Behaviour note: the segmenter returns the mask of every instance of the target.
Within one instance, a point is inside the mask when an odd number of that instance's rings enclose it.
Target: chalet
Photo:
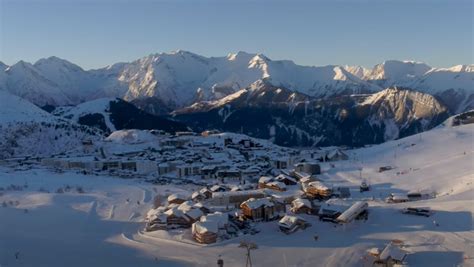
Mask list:
[[[293,178],[289,176],[284,174],[281,174],[275,177],[275,181],[281,182],[285,184],[286,185],[296,185],[297,183],[297,181]]]
[[[211,212],[210,208],[209,208],[204,204],[201,202],[197,202],[199,203],[196,203],[192,206],[194,207],[200,210],[201,210],[204,215],[209,214]]]
[[[180,227],[187,228],[191,226],[192,222],[188,217],[184,215],[183,211],[179,210],[178,207],[173,207],[164,212],[164,213],[167,217],[166,218],[166,222],[168,227]]]
[[[300,179],[299,182],[303,185],[307,186],[309,183],[314,181],[315,180],[310,177],[312,176],[307,175],[309,176],[305,176]]]
[[[390,242],[382,251],[378,256],[377,260],[374,262],[373,266],[390,266],[403,265],[407,255],[407,254],[408,253],[401,249],[399,245],[398,245],[393,242]]]
[[[193,237],[198,243],[207,244],[216,243],[220,232],[225,232],[228,224],[228,215],[217,212],[216,213],[201,217],[200,221],[195,222],[192,226],[192,233]]]
[[[184,202],[177,207],[177,209],[181,211],[186,219],[190,222],[193,223],[199,220],[202,215],[203,217],[203,211],[202,213],[201,209],[195,207],[192,202],[188,201],[185,201],[187,202]]]
[[[239,191],[243,191],[244,189],[240,186],[232,186],[230,189],[230,191],[234,191],[232,192]]]
[[[258,188],[266,188],[266,184],[273,181],[274,179],[273,177],[267,176],[261,176],[258,181]]]
[[[328,198],[332,195],[332,189],[331,189],[320,181],[312,181],[314,182],[309,182],[304,188],[305,193],[309,196],[313,198],[323,199]]]
[[[214,185],[208,189],[212,192],[223,192],[227,191],[227,188],[222,185]]]
[[[212,197],[212,193],[214,193],[207,188],[201,188],[203,189],[199,190],[199,193],[203,195],[206,199],[208,199]]]
[[[167,216],[163,213],[166,211],[166,207],[157,207],[159,208],[149,210],[147,214],[146,219],[147,222],[145,227],[145,231],[167,230],[167,219],[166,221]]]
[[[241,171],[242,177],[250,177],[248,178],[258,177],[258,176],[261,172],[262,171],[261,168],[253,166],[251,166]]]
[[[162,230],[166,230],[167,228],[167,216],[164,214],[157,214],[157,215],[147,222],[145,226],[145,231],[151,232],[150,231]]]
[[[205,195],[200,193],[199,191],[196,191],[191,194],[191,199],[196,202],[198,202],[202,201],[206,199],[206,196]]]
[[[303,214],[301,213],[308,214],[312,214],[314,211],[311,202],[307,199],[297,198],[291,202],[291,211],[296,214]]]
[[[292,177],[293,177],[301,182],[301,180],[305,178],[313,180],[312,175],[308,174],[307,173],[294,170],[292,171],[290,172],[292,173],[290,173]]]
[[[344,152],[339,149],[335,149],[326,154],[325,159],[325,161],[335,161],[344,160],[348,160],[348,155],[344,153]]]
[[[306,173],[310,175],[314,175],[321,174],[321,169],[319,164],[315,162],[302,162],[294,165],[294,167],[295,171],[300,172]]]
[[[276,181],[272,181],[274,182],[270,182],[266,184],[265,183],[265,188],[266,188],[277,191],[285,191],[287,190],[286,185],[285,183]]]
[[[363,201],[359,201],[355,203],[350,207],[350,208],[346,210],[340,215],[336,218],[336,221],[340,223],[348,223],[352,221],[362,214],[367,212],[368,204],[368,203]]]
[[[251,198],[241,204],[240,207],[245,218],[255,221],[267,221],[272,220],[278,218],[281,213],[285,211],[285,205],[269,198],[263,198],[259,199]]]
[[[185,196],[178,194],[172,194],[167,197],[168,204],[181,204],[186,201],[187,198]]]
[[[278,224],[281,231],[287,234],[293,233],[299,229],[304,229],[309,226],[309,225],[306,220],[298,216],[294,216],[286,215],[281,219],[279,220]]]
[[[213,205],[224,206],[231,205],[240,206],[241,203],[251,198],[257,199],[262,198],[263,198],[267,195],[261,190],[246,190],[242,191],[237,191],[217,192],[213,193],[211,202]]]

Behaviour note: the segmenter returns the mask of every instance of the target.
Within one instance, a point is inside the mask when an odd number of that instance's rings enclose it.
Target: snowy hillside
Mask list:
[[[56,117],[46,112],[29,102],[23,99],[0,90],[0,158],[19,156],[31,156],[48,155],[63,152],[81,147],[83,140],[99,140],[98,131],[76,124],[69,120]]]
[[[4,91],[0,91],[0,123],[19,122],[53,122],[57,120],[50,114],[36,106],[24,99],[13,95],[9,93]]]
[[[152,115],[119,98],[101,98],[80,104],[76,106],[64,106],[56,108],[52,113],[57,116],[69,119],[80,124],[96,128],[108,133],[122,129],[152,129],[163,130],[169,132],[173,132],[183,130],[187,130],[186,126],[180,123],[158,116]]]
[[[60,107],[56,108],[53,112],[54,115],[63,117],[80,123],[80,119],[87,115],[96,114],[100,114],[102,123],[98,123],[98,128],[101,128],[102,130],[115,131],[116,129],[112,122],[110,118],[109,105],[111,101],[115,101],[115,98],[102,98],[83,103],[76,106],[68,106]],[[101,125],[105,123],[105,127]]]
[[[355,150],[354,157],[364,163],[364,170],[368,166],[368,171],[375,171],[377,166],[388,165],[397,167],[393,171],[370,178],[370,183],[391,183],[393,187],[403,189],[407,191],[414,190],[435,190],[439,195],[444,197],[437,202],[451,199],[456,200],[459,194],[461,199],[468,196],[467,192],[474,193],[474,186],[472,182],[474,177],[474,168],[472,164],[474,152],[474,124],[469,124],[457,126],[446,125],[426,132],[376,146]],[[401,172],[400,176],[394,177],[397,172]]]
[[[315,215],[298,214],[312,225],[287,235],[281,231],[277,221],[257,222],[259,233],[241,235],[209,245],[194,243],[189,229],[161,230],[144,233],[145,215],[154,205],[155,196],[165,197],[175,193],[186,195],[199,188],[191,184],[158,185],[145,182],[141,179],[122,179],[105,175],[84,174],[69,170],[60,173],[34,165],[24,170],[14,170],[15,166],[0,166],[0,194],[2,226],[0,230],[0,248],[0,264],[7,266],[183,266],[213,266],[219,257],[224,260],[226,266],[245,266],[245,250],[238,247],[241,241],[252,241],[259,247],[252,251],[252,263],[256,266],[373,266],[366,252],[374,247],[382,248],[392,240],[397,240],[408,255],[405,260],[411,266],[473,266],[473,213],[472,196],[474,192],[473,173],[474,145],[473,141],[474,124],[453,127],[445,126],[413,136],[371,147],[348,151],[349,160],[321,163],[323,173],[317,177],[325,183],[350,188],[350,198],[334,199],[334,205],[364,201],[368,203],[368,218],[342,225],[321,221]],[[390,193],[425,192],[434,192],[436,197],[403,203],[388,203],[384,200]],[[429,207],[434,213],[429,217],[402,214],[402,210],[408,207]],[[360,193],[359,185],[364,180],[370,184],[372,190]],[[128,134],[118,132],[111,143],[125,141]],[[380,166],[392,166],[391,170],[379,172]],[[41,239],[41,247],[34,242]]]

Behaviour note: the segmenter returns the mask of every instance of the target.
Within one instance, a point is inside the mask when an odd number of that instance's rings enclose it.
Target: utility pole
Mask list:
[[[258,247],[255,243],[246,241],[241,241],[240,245],[239,246],[240,248],[244,248],[247,250],[246,257],[247,255],[246,263],[246,267],[252,267],[251,254],[250,255],[251,250],[255,249],[259,248]]]

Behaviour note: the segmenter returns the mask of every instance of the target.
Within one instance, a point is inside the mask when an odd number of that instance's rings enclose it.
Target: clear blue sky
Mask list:
[[[134,1],[92,0],[0,0],[0,60],[10,65],[21,59],[31,62],[43,57],[54,55],[71,61],[86,69],[102,67],[120,61],[130,61],[152,53],[167,52],[178,49],[186,50],[207,56],[223,56],[236,51],[260,52],[273,59],[290,59],[302,65],[356,64],[370,67],[387,59],[411,59],[426,62],[434,66],[447,66],[473,63],[473,0],[456,0],[358,1],[354,0],[338,1],[284,1],[176,0],[162,1],[140,0]]]

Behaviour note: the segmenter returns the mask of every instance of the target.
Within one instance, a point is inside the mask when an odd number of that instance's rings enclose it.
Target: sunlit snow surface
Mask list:
[[[157,194],[166,195],[177,192],[188,193],[195,189],[188,186],[158,186],[145,183],[139,180],[129,180],[111,177],[89,176],[72,172],[58,173],[37,167],[30,170],[17,170],[7,167],[0,167],[0,185],[4,189],[10,185],[28,186],[21,191],[0,191],[0,206],[4,201],[7,207],[0,207],[0,266],[215,266],[219,254],[225,260],[225,266],[245,266],[245,251],[237,246],[241,240],[252,240],[260,247],[252,252],[253,266],[368,266],[363,258],[370,247],[383,247],[389,240],[396,239],[404,240],[405,248],[410,254],[407,259],[410,266],[474,266],[474,234],[473,230],[474,160],[474,124],[456,127],[444,126],[425,133],[371,147],[347,152],[351,159],[334,163],[335,167],[324,164],[322,179],[329,183],[351,186],[352,197],[347,203],[365,199],[370,203],[368,222],[358,222],[336,227],[332,224],[318,221],[316,217],[303,215],[313,226],[290,235],[279,232],[276,222],[261,223],[259,227],[262,231],[255,235],[246,236],[207,246],[198,245],[187,241],[188,230],[170,236],[166,232],[142,233],[144,216],[151,206],[153,197]],[[413,190],[431,190],[437,192],[438,198],[403,204],[386,204],[382,199],[392,192],[404,193]],[[399,209],[408,206],[429,206],[436,212],[429,218],[400,214]],[[357,191],[360,183],[359,170],[362,166],[362,177],[372,185],[372,191],[361,194]],[[378,168],[387,165],[396,166],[393,170],[379,173]],[[55,193],[57,189],[70,185],[73,190],[63,193]],[[81,186],[86,193],[81,194],[76,192],[76,186]],[[313,235],[318,235],[319,239],[315,241]]]

